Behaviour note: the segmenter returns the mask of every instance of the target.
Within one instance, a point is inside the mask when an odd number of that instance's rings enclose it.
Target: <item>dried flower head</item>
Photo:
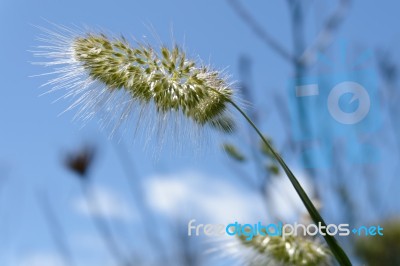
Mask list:
[[[87,177],[87,173],[89,169],[93,162],[96,152],[95,148],[93,146],[85,145],[87,146],[83,146],[80,150],[74,152],[70,152],[65,156],[64,161],[66,167],[73,172],[75,172],[80,178],[84,179]]]
[[[186,53],[176,45],[170,48],[162,44],[158,50],[147,44],[138,42],[133,48],[124,37],[117,38],[109,37],[102,33],[80,32],[57,25],[55,30],[41,29],[46,35],[39,40],[46,44],[39,46],[40,50],[34,52],[35,56],[49,59],[45,62],[38,63],[47,67],[53,67],[55,71],[48,73],[56,76],[44,85],[52,86],[52,90],[67,89],[66,97],[73,97],[74,101],[70,108],[79,107],[77,118],[88,119],[100,111],[106,111],[102,121],[116,129],[124,121],[133,116],[139,120],[147,113],[155,112],[164,123],[169,115],[182,116],[201,126],[209,125],[228,131],[226,121],[230,121],[226,105],[232,100],[233,92],[226,76],[208,66],[187,57]]]

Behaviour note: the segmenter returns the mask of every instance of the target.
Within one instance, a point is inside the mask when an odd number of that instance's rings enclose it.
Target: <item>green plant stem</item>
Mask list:
[[[321,216],[306,193],[297,179],[282,158],[274,149],[271,145],[265,138],[258,128],[244,111],[235,103],[232,100],[228,99],[228,101],[247,121],[254,129],[271,152],[274,156],[285,172],[290,181],[294,187],[296,191],[310,215],[315,224],[321,225],[321,229],[324,238],[336,259],[340,265],[352,265],[350,260],[335,238],[326,232],[326,224]]]

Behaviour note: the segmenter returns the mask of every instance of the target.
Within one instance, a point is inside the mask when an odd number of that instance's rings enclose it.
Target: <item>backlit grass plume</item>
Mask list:
[[[66,91],[65,97],[70,97],[75,99],[69,109],[78,108],[76,118],[88,119],[101,112],[106,125],[115,130],[124,122],[132,117],[140,120],[150,112],[158,115],[159,120],[164,120],[167,124],[167,118],[172,114],[176,116],[182,115],[199,126],[209,125],[228,132],[234,128],[227,110],[227,104],[233,97],[233,91],[226,75],[197,60],[187,57],[185,51],[176,45],[171,48],[163,45],[155,48],[146,43],[138,42],[133,47],[124,37],[114,38],[101,33],[83,32],[56,25],[55,30],[41,29],[45,34],[38,39],[44,44],[39,46],[39,51],[34,51],[34,56],[46,59],[45,62],[35,63],[54,68],[48,74],[54,77],[44,85],[51,87],[51,91],[62,89]]]
[[[84,36],[75,38],[72,47],[76,61],[80,63],[90,78],[104,83],[110,91],[121,89],[127,90],[133,99],[141,103],[146,104],[153,102],[158,112],[180,111],[189,118],[201,124],[209,122],[221,115],[226,108],[227,99],[231,98],[232,91],[226,81],[218,71],[213,71],[205,66],[197,66],[195,61],[186,58],[186,54],[176,45],[172,50],[162,46],[160,55],[152,47],[142,45],[132,49],[124,38],[111,40],[105,35],[88,34]]]
[[[139,121],[153,112],[160,123],[150,124],[151,131],[163,132],[165,127],[178,128],[182,117],[202,129],[208,125],[227,131],[232,128],[227,107],[233,107],[249,124],[257,133],[271,154],[281,166],[291,182],[314,222],[326,229],[326,224],[302,187],[285,162],[238,104],[231,85],[224,74],[196,60],[187,57],[186,53],[177,46],[169,47],[162,45],[155,48],[146,43],[138,42],[133,46],[123,37],[115,38],[99,33],[74,31],[57,25],[55,30],[42,29],[45,36],[38,38],[44,43],[34,55],[47,60],[39,64],[52,68],[49,74],[55,76],[44,85],[50,86],[52,90],[66,89],[65,97],[72,97],[74,101],[70,108],[79,107],[77,117],[86,119],[103,112],[100,118],[115,129],[124,122],[130,125],[132,117],[137,117]],[[334,237],[323,230],[324,237],[334,256],[341,265],[351,265],[350,261]],[[183,137],[196,138],[188,135],[190,130],[171,134],[179,140]],[[171,120],[171,115],[180,119]],[[137,127],[144,127],[141,123]]]
[[[320,243],[314,240],[308,239],[298,236],[287,236],[283,237],[279,236],[264,236],[258,235],[248,242],[244,236],[240,236],[240,242],[252,252],[248,256],[249,264],[255,266],[262,265],[303,266],[301,265],[314,266],[331,265],[331,254],[329,250]]]

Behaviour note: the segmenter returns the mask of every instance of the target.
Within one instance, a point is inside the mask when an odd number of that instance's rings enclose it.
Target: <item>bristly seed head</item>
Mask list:
[[[228,109],[229,102],[233,101],[234,93],[226,75],[196,60],[189,58],[183,49],[175,45],[170,48],[164,45],[154,48],[146,43],[136,41],[136,45],[132,46],[124,37],[114,38],[101,33],[95,33],[56,25],[54,30],[40,28],[44,34],[38,38],[43,44],[39,46],[37,51],[33,51],[35,56],[45,60],[36,64],[52,68],[52,72],[43,74],[54,76],[45,85],[51,87],[51,91],[62,90],[66,91],[64,98],[73,99],[73,103],[68,109],[78,108],[75,118],[87,120],[100,113],[100,121],[102,126],[111,128],[111,135],[123,125],[127,127],[139,127],[134,121],[138,122],[146,131],[143,135],[147,142],[154,133],[163,141],[163,136],[170,135],[180,138],[186,136],[190,139],[195,139],[200,136],[187,134],[192,132],[189,127],[201,128],[206,125],[226,133],[230,132],[236,127]],[[168,129],[174,131],[167,134]],[[175,119],[171,124],[170,118]]]
[[[291,265],[295,266],[308,265],[313,265],[317,266],[330,265],[331,253],[326,247],[314,240],[298,236],[264,236],[258,235],[248,242],[245,236],[241,236],[240,240],[244,246],[251,248],[256,254],[250,258],[254,261],[258,261],[258,263],[254,263],[254,265]]]
[[[163,46],[159,54],[149,46],[141,45],[133,49],[125,39],[115,39],[111,40],[106,36],[89,34],[83,37],[79,37],[74,40],[73,47],[76,60],[80,62],[91,78],[103,82],[110,90],[123,89],[128,91],[135,100],[145,104],[154,102],[158,112],[179,111],[199,124],[211,122],[225,111],[227,102],[232,98],[232,91],[226,81],[218,71],[213,71],[205,66],[196,67],[196,62],[187,58],[185,53],[177,45],[171,49]]]

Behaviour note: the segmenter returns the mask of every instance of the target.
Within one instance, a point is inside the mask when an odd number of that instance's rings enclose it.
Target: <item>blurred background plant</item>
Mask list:
[[[282,220],[286,222],[301,221],[310,222],[301,204],[269,152],[245,124],[227,119],[215,124],[222,134],[214,138],[199,152],[193,152],[194,147],[187,146],[183,154],[172,156],[174,147],[167,147],[155,161],[126,136],[120,142],[110,141],[91,122],[82,131],[69,121],[73,117],[67,114],[56,119],[55,114],[64,108],[61,103],[48,107],[48,96],[36,99],[38,81],[25,78],[38,70],[24,67],[33,58],[20,52],[33,46],[32,40],[38,33],[29,23],[43,25],[42,16],[56,23],[102,25],[115,32],[131,32],[135,36],[146,31],[139,21],[151,21],[160,39],[169,39],[165,24],[174,23],[174,35],[186,33],[185,45],[205,58],[212,53],[211,62],[219,67],[233,64],[232,72],[243,98],[255,104],[247,108],[250,116],[294,167],[326,218],[330,223],[348,223],[354,226],[379,224],[384,227],[384,237],[363,237],[349,236],[339,240],[351,254],[354,264],[379,265],[399,265],[397,241],[399,205],[397,192],[399,185],[397,178],[400,145],[398,139],[398,31],[393,25],[398,25],[398,3],[388,2],[377,4],[372,1],[341,0],[330,2],[290,0],[255,4],[237,0],[229,0],[216,3],[194,3],[150,1],[146,3],[119,1],[113,4],[106,2],[31,2],[19,1],[0,1],[1,32],[9,41],[1,43],[1,83],[6,89],[0,103],[2,127],[0,142],[2,160],[7,167],[0,167],[0,265],[31,265],[232,265],[239,264],[262,265],[315,265],[334,264],[320,238],[277,240],[272,249],[269,241],[260,237],[251,242],[243,242],[239,239],[215,241],[205,238],[187,238],[187,222],[194,217],[204,223],[228,223],[236,220],[246,222]],[[308,143],[299,143],[293,135],[290,107],[302,114],[306,106],[290,106],[286,82],[294,77],[313,75],[318,76],[326,70],[326,63],[317,60],[322,52],[333,60],[343,56],[334,52],[339,38],[349,39],[348,56],[353,58],[366,49],[374,51],[368,64],[379,73],[378,98],[382,120],[379,130],[360,137],[378,149],[381,159],[376,163],[358,164],[350,163],[345,156],[346,141],[338,137],[328,168],[310,168],[304,167],[322,159],[309,154],[299,159]],[[76,146],[83,138],[100,144]],[[59,156],[60,147],[72,147],[66,155]],[[292,243],[298,243],[299,252],[291,252]],[[216,152],[218,144],[225,152],[225,157]],[[369,150],[358,150],[354,153],[370,153]],[[312,127],[305,122],[303,131]]]
[[[384,237],[378,238],[376,239],[367,237],[363,237],[359,239],[355,242],[355,248],[356,254],[362,258],[366,262],[370,265],[398,265],[400,262],[400,257],[398,251],[400,248],[400,224],[398,219],[389,219],[381,225],[387,233]]]

